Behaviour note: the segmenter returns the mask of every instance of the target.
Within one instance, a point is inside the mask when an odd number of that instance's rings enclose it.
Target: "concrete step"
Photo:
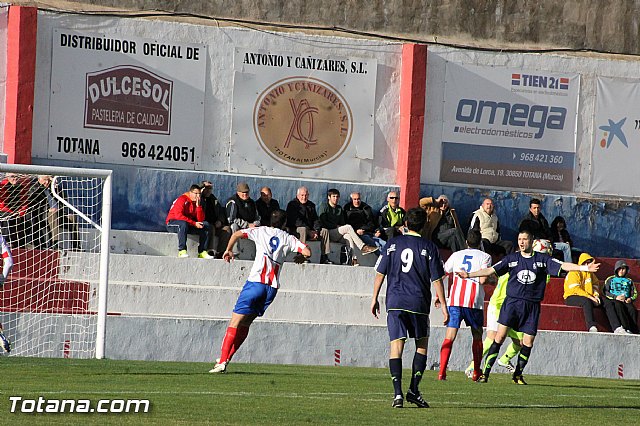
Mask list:
[[[120,230],[111,230],[110,235],[110,252],[116,254],[127,254],[176,257],[177,253],[178,239],[176,233]],[[253,260],[255,256],[255,244],[249,240],[240,240],[238,244],[239,254],[237,258],[243,260]],[[356,248],[356,256],[361,266],[373,266],[377,259],[377,254],[370,254],[365,256]],[[329,259],[336,264],[340,264],[340,253],[344,244],[338,243],[331,243],[331,251],[328,255]],[[311,240],[308,244],[312,252],[311,263],[319,263],[321,250],[321,242]],[[187,250],[192,257],[197,256],[198,236],[189,234],[187,240]],[[294,255],[292,254],[286,260],[292,261]]]
[[[109,288],[108,309],[109,314],[158,315],[180,317],[185,315],[198,318],[225,318],[230,316],[239,293],[240,289],[236,287],[182,285],[172,284],[142,283],[124,283],[111,281]],[[289,290],[284,288],[279,290],[276,299],[265,314],[265,319],[282,321],[371,325],[379,323],[370,312],[371,294],[333,293],[318,291]],[[383,297],[380,303],[384,303]]]
[[[146,282],[230,287],[240,288],[244,285],[253,262],[242,260],[235,260],[229,263],[217,259],[179,258],[174,257],[114,254],[110,256],[110,281],[134,282]],[[310,263],[299,265],[292,263],[284,266],[280,276],[282,287],[289,290],[358,293],[371,295],[375,273],[371,268],[333,265],[322,265]],[[64,278],[74,276],[71,269]],[[88,261],[78,263],[81,265],[92,263]]]

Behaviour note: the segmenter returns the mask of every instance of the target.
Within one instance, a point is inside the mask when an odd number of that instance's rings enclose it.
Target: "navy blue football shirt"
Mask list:
[[[386,310],[403,310],[427,315],[430,311],[431,299],[431,283],[443,277],[444,271],[438,248],[430,241],[421,238],[419,234],[413,232],[395,237],[389,240],[383,249],[376,265],[376,272],[386,275],[387,282],[386,301]]]
[[[493,268],[499,276],[510,272],[506,293],[507,297],[522,299],[535,302],[541,302],[544,296],[548,274],[553,275],[558,275],[561,266],[563,262],[553,258],[545,253],[533,252],[532,257],[525,257],[519,252],[515,252],[506,256],[494,265]]]

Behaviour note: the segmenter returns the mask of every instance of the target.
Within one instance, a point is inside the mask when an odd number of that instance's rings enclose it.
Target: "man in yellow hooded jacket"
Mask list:
[[[601,290],[599,281],[594,272],[572,271],[567,274],[564,283],[564,297],[566,305],[571,306],[582,307],[586,324],[586,329],[590,332],[598,332],[597,323],[594,318],[594,308],[604,308],[600,296]],[[608,318],[614,331],[620,326],[614,311],[606,306],[604,306]],[[578,265],[587,265],[596,261],[593,257],[587,253],[582,253],[579,258]]]

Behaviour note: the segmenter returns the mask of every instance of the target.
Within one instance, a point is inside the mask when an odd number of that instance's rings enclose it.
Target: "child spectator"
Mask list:
[[[614,275],[607,278],[604,287],[604,292],[606,299],[606,303],[613,304],[616,313],[621,324],[614,332],[621,334],[625,333],[638,334],[637,319],[637,313],[633,302],[637,297],[637,292],[634,283],[627,275],[629,267],[624,260],[618,260],[615,265],[614,271]]]

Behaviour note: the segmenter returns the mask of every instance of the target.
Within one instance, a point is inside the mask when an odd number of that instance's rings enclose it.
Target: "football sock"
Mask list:
[[[450,357],[453,344],[453,340],[445,338],[442,344],[440,355],[440,364],[439,377],[442,378],[446,377],[446,373],[447,367]]]
[[[481,340],[477,339],[472,341],[473,366],[474,370],[474,371],[479,372],[480,370],[480,366],[483,354],[483,345]]]
[[[236,337],[237,332],[237,328],[228,327],[225,336],[223,340],[220,358],[220,363],[229,361],[229,355],[232,346]]]
[[[483,348],[482,357],[484,357],[487,353],[494,340],[490,338],[486,338],[483,342]]]
[[[506,364],[512,359],[520,352],[521,348],[522,347],[518,345],[513,342],[509,344],[506,351],[500,359],[502,363]]]
[[[410,389],[417,394],[419,385],[426,367],[427,359],[427,355],[425,355],[415,352],[413,360],[412,371],[412,376],[410,385]]]
[[[487,354],[483,368],[483,372],[482,374],[486,377],[488,377],[493,366],[498,356],[500,350],[501,344],[494,341],[490,347]]]
[[[236,334],[229,352],[228,358],[230,361],[235,353],[240,347],[245,340],[248,335],[249,331],[249,327],[239,326],[237,329]]]
[[[402,358],[395,358],[393,359],[389,359],[389,367],[394,388],[395,395],[403,395],[401,382],[402,380]]]
[[[532,347],[527,346],[523,345],[521,349],[519,354],[515,372],[514,371],[514,376],[517,376],[521,375],[528,362],[531,353]]]

